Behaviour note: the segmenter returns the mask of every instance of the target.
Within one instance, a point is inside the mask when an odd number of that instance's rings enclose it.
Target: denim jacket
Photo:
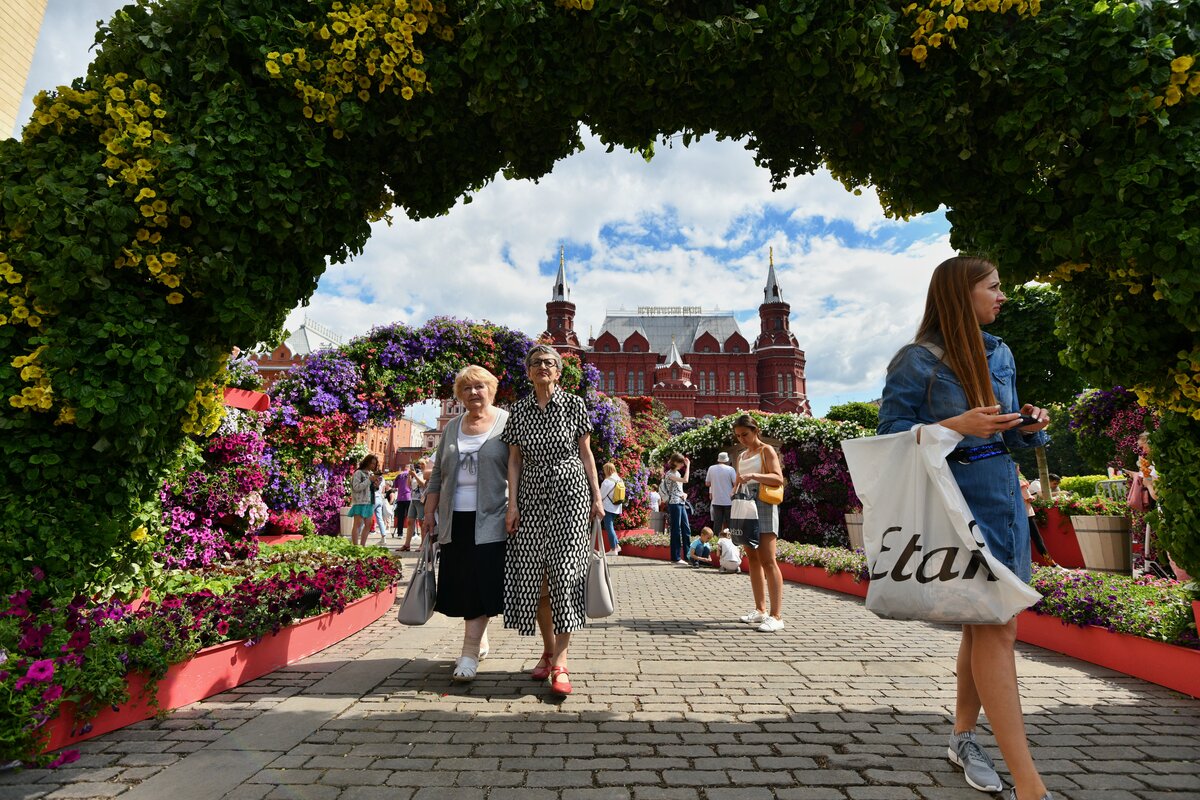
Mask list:
[[[1027,519],[1014,463],[1009,456],[1005,455],[965,464],[950,462],[950,467],[992,553],[1024,580],[1030,577],[1030,557]],[[951,369],[924,346],[912,344],[900,350],[889,365],[880,412],[879,435],[907,431],[918,424],[934,424],[969,410],[965,392]],[[983,337],[993,388],[1001,413],[1016,413],[1022,405],[1017,397],[1015,363],[1010,349],[998,337],[984,332]],[[1013,429],[989,438],[965,436],[960,447],[971,447],[1002,439],[1010,448],[1040,446],[1049,442],[1045,431],[1028,434]]]

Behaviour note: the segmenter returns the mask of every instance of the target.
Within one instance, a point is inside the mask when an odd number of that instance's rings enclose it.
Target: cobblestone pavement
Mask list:
[[[945,758],[953,698],[956,631],[945,627],[878,620],[856,599],[790,583],[784,590],[786,631],[763,635],[732,620],[751,607],[748,578],[621,556],[613,562],[619,614],[577,633],[570,663],[575,694],[561,701],[526,676],[540,652],[540,641],[491,625],[491,652],[473,685],[452,684],[448,677],[461,641],[461,626],[439,615],[422,629],[399,626],[391,613],[353,637],[294,666],[154,720],[85,742],[81,760],[64,769],[0,773],[0,799],[121,797],[125,800],[375,800],[756,800],[774,797],[804,800],[921,798],[955,800],[980,797]],[[1118,800],[1200,796],[1200,702],[1159,687],[1021,644],[1018,665],[1033,754],[1057,798]],[[983,739],[1000,761],[990,735]]]

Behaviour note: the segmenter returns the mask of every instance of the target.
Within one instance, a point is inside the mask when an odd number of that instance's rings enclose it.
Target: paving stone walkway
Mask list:
[[[748,579],[622,556],[613,562],[619,614],[579,632],[572,647],[573,696],[561,701],[526,676],[539,654],[541,642],[492,625],[491,652],[473,685],[453,684],[448,677],[461,642],[461,626],[439,615],[422,629],[401,627],[390,613],[363,632],[296,665],[197,704],[83,744],[81,760],[63,769],[0,773],[0,800],[119,797],[129,800],[763,800],[905,799],[964,800],[980,797],[944,757],[953,700],[956,631],[946,627],[879,620],[857,599],[789,583],[784,590],[786,631],[763,635],[732,620],[751,607]],[[1018,667],[1034,756],[1056,796],[1067,800],[1200,797],[1200,702],[1156,686],[1021,644]]]

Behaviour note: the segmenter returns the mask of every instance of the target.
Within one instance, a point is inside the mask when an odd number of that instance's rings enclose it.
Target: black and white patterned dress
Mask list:
[[[534,393],[515,403],[501,440],[521,448],[522,464],[518,492],[519,529],[509,540],[506,564],[504,604],[506,628],[514,628],[523,636],[536,634],[536,614],[543,575],[547,578],[555,633],[569,633],[585,625],[585,597],[587,562],[589,551],[589,521],[592,502],[588,479],[579,455],[578,439],[592,430],[584,399],[555,388],[545,408],[539,407]]]

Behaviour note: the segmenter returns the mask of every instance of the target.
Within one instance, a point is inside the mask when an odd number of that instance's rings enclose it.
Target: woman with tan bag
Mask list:
[[[757,423],[749,414],[742,414],[733,424],[735,438],[744,449],[738,454],[734,490],[748,492],[758,505],[758,536],[746,540],[745,546],[756,610],[740,617],[741,621],[753,625],[761,632],[776,632],[784,629],[785,625],[782,619],[782,599],[783,579],[776,560],[776,544],[778,536],[778,506],[785,481],[779,456],[774,448],[761,440]],[[770,614],[766,613],[768,598]]]

